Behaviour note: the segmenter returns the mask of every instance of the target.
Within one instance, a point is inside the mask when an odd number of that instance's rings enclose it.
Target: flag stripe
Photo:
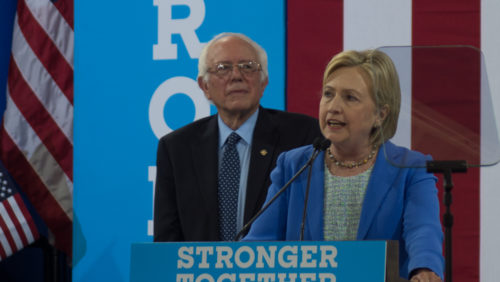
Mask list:
[[[11,255],[12,253],[10,246],[7,240],[6,239],[6,235],[4,234],[4,230],[2,226],[1,219],[0,220],[0,261],[2,261],[2,258],[5,258]]]
[[[61,129],[67,139],[71,144],[73,141],[72,133],[73,127],[72,121],[73,113],[73,107],[71,103],[53,80],[51,76],[40,62],[26,41],[22,33],[18,32],[13,34],[12,49],[12,56],[24,79],[38,99],[49,113],[53,119]],[[14,29],[18,28],[16,20]]]
[[[4,218],[6,216],[2,211],[4,210],[3,205],[3,203],[0,203],[0,228],[3,232],[2,241],[2,245],[5,251],[7,256],[8,256],[14,253],[14,251],[17,251],[15,240],[13,237],[12,231],[9,226],[9,222],[8,224],[9,219],[8,217]]]
[[[14,150],[9,163],[4,160],[6,164],[13,166],[17,165],[21,156],[28,161],[28,165],[35,171],[50,193],[58,202],[62,209],[65,210],[68,217],[72,218],[72,201],[71,197],[72,191],[72,183],[70,179],[66,177],[63,171],[44,146],[43,144],[26,121],[8,95],[6,114],[11,118],[4,122],[3,129],[5,133],[3,137],[5,142],[2,145],[5,150]],[[23,132],[24,135],[20,136],[19,131]],[[18,167],[23,170],[23,165]],[[19,122],[11,122],[12,119]],[[32,187],[25,187],[26,190]],[[38,202],[41,199],[36,198]],[[15,154],[21,154],[20,156]]]
[[[73,103],[73,70],[66,60],[61,54],[54,43],[50,39],[38,23],[24,3],[24,1],[18,1],[18,10],[17,15],[19,27],[31,48],[44,66],[51,75],[56,83],[66,96],[71,103]]]
[[[59,51],[64,57],[67,63],[73,68],[73,38],[74,36],[72,28],[62,16],[55,6],[51,4],[52,2],[45,0],[26,0],[25,2],[27,7],[31,12],[36,20],[44,30],[58,49]],[[13,52],[16,49],[12,48]]]
[[[16,250],[18,250],[22,249],[24,245],[28,245],[26,241],[21,238],[23,237],[21,234],[22,229],[15,217],[15,215],[12,210],[9,204],[8,205],[9,201],[8,200],[3,202],[0,205],[0,213],[8,229],[9,230],[15,244]],[[9,199],[11,198],[13,197],[9,197]]]
[[[350,0],[344,2],[344,20],[343,24],[344,28],[344,50],[349,50],[353,49],[358,50],[379,48],[385,46],[406,46],[411,45],[411,1],[391,0],[368,1],[364,0]]]
[[[10,256],[13,252],[10,241],[11,239],[12,241],[10,233],[7,228],[2,217],[0,217],[0,242],[1,246],[0,251],[0,261],[2,257],[3,258]]]
[[[293,112],[299,112],[318,117],[318,106],[321,95],[323,71],[332,56],[342,50],[343,46],[343,1],[287,1],[287,79],[286,83],[287,89],[287,110]]]
[[[411,80],[411,48],[407,47],[411,45],[412,6],[410,1],[390,0],[386,0],[369,2],[365,0],[351,0],[344,3],[344,50],[359,50],[372,49],[376,48],[388,54],[392,58],[397,69],[401,84],[401,107],[398,122],[397,131],[391,141],[401,146],[411,148],[411,83],[405,83]]]
[[[22,230],[20,233],[23,241],[26,245],[34,241],[38,234],[33,234],[32,231],[33,229],[36,232],[37,229],[33,221],[29,219],[30,215],[27,209],[23,203],[23,201],[18,192],[16,194],[9,198],[8,201],[12,210],[12,218],[16,219],[19,225]]]
[[[451,45],[455,44],[462,45],[469,45],[479,47],[480,41],[480,0],[469,0],[465,1],[447,0],[436,1],[432,0],[421,0],[417,1],[413,1],[413,27],[412,38],[413,44],[424,45]]]
[[[442,1],[422,0],[413,2],[413,20],[412,39],[413,45],[451,45],[456,44],[480,47],[480,0],[458,1],[448,0]],[[453,281],[479,281],[479,224],[480,220],[479,205],[479,170],[469,168],[467,174],[453,174],[453,181],[456,185],[452,193],[453,197],[452,212],[455,218],[453,229],[453,262]],[[454,81],[437,81],[432,77],[439,77],[440,73],[436,73],[436,69],[420,68],[413,66],[413,101],[429,101],[438,97],[442,97],[444,104],[434,104],[433,110],[437,113],[452,119],[478,134],[480,126],[479,104],[479,83],[466,89],[459,89],[457,82],[461,81],[460,74],[454,77]],[[426,138],[428,143],[417,145],[415,149],[420,150],[434,146],[429,142],[434,141],[429,138],[418,127],[412,126],[413,140],[417,138]],[[472,98],[474,102],[461,109],[446,102],[449,101],[456,101],[458,97]],[[472,75],[478,72],[480,62],[478,58],[472,65],[469,73],[463,74],[463,80],[468,79],[467,75]],[[451,69],[458,69],[465,64],[461,59],[453,62],[446,62]],[[414,54],[413,61],[415,63],[433,56],[432,54]],[[415,115],[422,110],[418,108],[418,103],[414,103],[413,111]],[[439,183],[439,196],[443,195],[441,176]],[[443,85],[450,86],[450,91],[439,91]],[[434,56],[434,60],[443,60],[447,58]],[[479,144],[479,140],[469,140],[474,144]],[[479,160],[479,153],[476,157],[476,164]],[[444,212],[443,206],[440,212]],[[457,152],[458,155],[464,152]]]
[[[498,189],[498,183],[500,183],[500,164],[495,166],[489,167],[482,167],[480,176],[481,184],[481,194],[480,203],[481,207],[480,238],[481,249],[480,254],[480,275],[481,281],[497,281],[500,274],[500,269],[497,263],[500,256],[500,240],[497,239],[500,232],[500,227],[498,216],[500,210],[498,202],[500,198],[500,189]],[[481,126],[490,126],[483,131],[494,138],[498,138],[498,134],[493,135],[492,130],[495,127],[500,132],[500,80],[496,78],[500,77],[500,37],[498,33],[500,29],[500,22],[498,14],[500,10],[500,1],[481,1],[481,48],[485,59],[491,98],[489,105],[497,115],[491,115],[488,123]],[[491,160],[492,156],[487,156]]]
[[[58,9],[62,16],[72,29],[73,27],[74,29],[74,1],[55,1],[51,3]],[[37,1],[39,0],[35,0],[33,1]]]
[[[56,246],[67,254],[71,254],[72,214],[72,204],[70,195],[67,199],[57,200],[50,194],[48,189],[37,173],[32,167],[18,148],[3,127],[0,136],[0,142],[2,146],[1,157],[12,176],[23,189],[28,198],[35,199],[32,203],[35,208],[40,214],[51,231],[54,235],[56,240],[55,242]],[[69,209],[65,211],[60,203],[66,203],[64,208]]]
[[[48,150],[54,157],[68,177],[72,180],[72,146],[60,129],[47,112],[25,81],[18,69],[15,61],[11,59],[9,70],[8,89],[10,93],[10,97],[30,125],[45,145]]]

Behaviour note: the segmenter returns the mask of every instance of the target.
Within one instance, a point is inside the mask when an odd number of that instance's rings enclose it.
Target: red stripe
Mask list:
[[[26,40],[37,57],[50,74],[55,82],[67,98],[73,105],[73,70],[52,41],[47,35],[45,31],[36,20],[27,6],[24,1],[18,1],[18,10],[17,10],[19,26]]]
[[[33,92],[20,73],[16,63],[11,57],[9,69],[8,86],[11,98],[30,125],[59,164],[68,177],[72,180],[72,145]]]
[[[25,234],[21,224],[17,216],[14,212],[12,208],[12,207],[8,201],[4,201],[4,206],[9,216],[12,221],[14,226],[17,231],[22,242],[22,245],[25,246],[29,244],[28,240]]]
[[[22,198],[18,192],[14,196],[15,199],[18,204],[19,208],[24,216],[31,232],[34,240],[36,241],[39,237],[38,229],[35,224],[33,218],[32,218],[30,213],[26,207]]]
[[[54,5],[59,11],[68,24],[73,28],[74,28],[74,4],[73,0],[60,0],[52,2]]]
[[[16,246],[10,230],[7,226],[7,225],[3,216],[0,216],[0,228],[5,231],[4,232],[5,238],[8,242],[10,247],[11,247],[13,253],[17,251],[18,250]]]
[[[30,201],[43,219],[45,223],[54,235],[56,247],[67,254],[71,255],[72,251],[72,221],[66,214],[57,201],[51,194],[38,175],[33,169],[22,153],[14,143],[3,127],[0,133],[0,146],[2,149],[0,152],[0,158],[11,175],[23,190]]]
[[[454,120],[458,124],[474,132],[467,137],[472,147],[478,148],[480,143],[479,137],[480,123],[480,84],[479,80],[480,60],[479,53],[472,57],[472,61],[459,60],[449,60],[448,55],[442,56],[435,54],[413,52],[413,59],[413,112],[416,116],[422,109],[418,107],[416,101],[434,101],[432,108],[436,112]],[[450,45],[454,44],[480,46],[480,0],[446,0],[440,1],[422,0],[413,2],[413,45]],[[479,189],[480,185],[479,169],[469,169],[467,174],[453,174],[453,181],[456,186],[452,191],[453,201],[451,208],[455,218],[453,229],[452,249],[453,253],[453,281],[479,281],[480,217]],[[421,138],[427,139],[429,143],[424,143],[413,148],[423,151],[435,146],[436,140],[425,135],[424,131],[416,125],[419,123],[412,120],[412,143]],[[419,67],[419,62],[425,60],[443,63],[447,68],[425,68]],[[467,157],[475,163],[479,163],[480,159],[478,150]],[[471,76],[475,76],[470,84],[464,87],[462,81],[470,80]],[[441,177],[438,184],[440,188],[440,198],[443,194]],[[456,151],[456,158],[462,158],[463,151]],[[468,70],[463,70],[463,65],[468,66]],[[443,75],[453,72],[453,76]],[[449,102],[459,100],[454,105]],[[453,140],[454,136],[446,136]],[[444,212],[443,205],[440,212]]]
[[[413,1],[413,18],[412,16],[413,30],[412,35],[413,45],[450,45],[454,44],[474,46],[480,48],[480,0],[443,0],[439,1],[429,0],[420,0],[418,1]]]
[[[287,100],[287,111],[298,112],[317,117],[322,88],[322,79],[324,70],[331,57],[343,49],[343,0],[327,1],[314,0],[310,1],[294,1],[288,0],[287,5],[287,88],[286,94]]]

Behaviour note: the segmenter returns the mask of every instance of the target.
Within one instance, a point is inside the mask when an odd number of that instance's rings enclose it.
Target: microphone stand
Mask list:
[[[443,216],[443,224],[445,228],[445,282],[452,282],[452,228],[454,219],[450,208],[452,201],[452,196],[451,191],[453,187],[452,176],[452,172],[466,173],[467,169],[467,164],[465,160],[458,160],[454,161],[427,161],[426,166],[427,172],[434,173],[443,173],[443,183],[444,193],[443,202],[446,208],[446,212]]]
[[[303,215],[301,225],[300,237],[300,241],[303,241],[304,235],[305,224],[306,216],[306,212],[308,203],[308,199],[310,187],[310,183],[312,171],[312,166],[309,167],[307,182],[305,198],[304,203]]]
[[[304,203],[303,215],[301,224],[300,237],[300,241],[303,241],[304,235],[305,224],[307,207],[308,203],[308,199],[310,188],[310,184],[312,172],[312,166],[313,165],[309,166],[308,176],[306,188],[306,193]],[[330,145],[331,141],[327,139],[325,139],[316,147],[315,147],[317,150],[322,151],[326,150]]]
[[[259,212],[252,217],[237,234],[234,239],[234,241],[239,241],[240,237],[248,230],[253,222],[279,197],[289,186],[308,166],[312,166],[312,163],[321,151],[321,144],[326,142],[322,141],[318,138],[314,140],[314,150],[311,156],[304,166],[300,168],[300,170],[280,189],[259,211]]]

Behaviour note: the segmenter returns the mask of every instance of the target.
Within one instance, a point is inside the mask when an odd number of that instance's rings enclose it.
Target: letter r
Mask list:
[[[195,32],[196,29],[200,27],[203,22],[205,15],[205,5],[203,0],[153,0],[153,4],[158,7],[158,44],[153,45],[153,60],[177,59],[177,45],[171,42],[172,34],[180,34],[186,48],[191,58],[198,58],[204,43],[200,42]],[[184,5],[189,7],[190,13],[187,18],[179,19],[172,19],[172,7],[176,5]]]

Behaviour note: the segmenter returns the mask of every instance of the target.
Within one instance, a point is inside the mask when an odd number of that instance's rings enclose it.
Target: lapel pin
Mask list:
[[[262,149],[260,152],[261,156],[266,156],[268,152],[266,149]]]

